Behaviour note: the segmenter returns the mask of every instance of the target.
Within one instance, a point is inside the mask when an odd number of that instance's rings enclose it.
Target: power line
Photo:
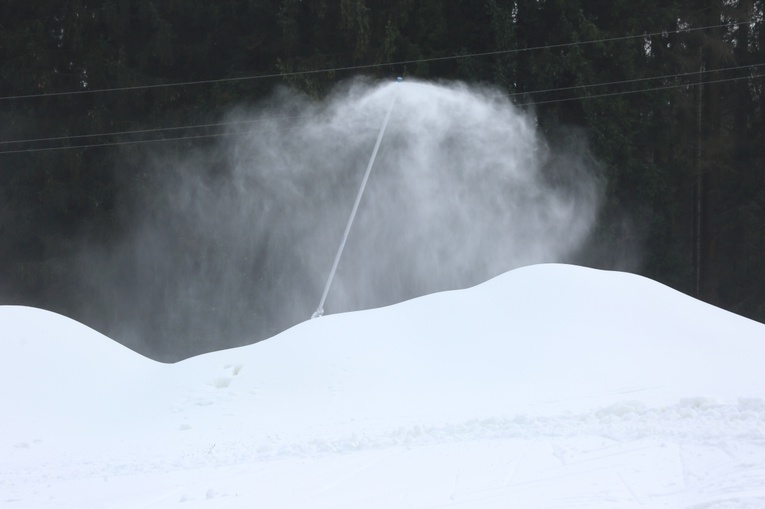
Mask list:
[[[213,138],[251,134],[264,131],[262,130],[249,130],[240,132],[227,132],[197,135],[192,135],[168,138],[158,138],[138,140],[128,140],[109,142],[84,144],[68,146],[47,147],[26,149],[17,149],[4,151],[0,151],[0,155],[5,154],[16,154],[23,153],[44,152],[92,148],[100,147],[132,145],[138,144],[179,141],[198,139]]]
[[[605,93],[579,97],[574,97],[541,101],[536,101],[525,103],[518,103],[519,106],[549,104],[553,103],[602,98],[648,92],[678,88],[701,86],[706,84],[736,81],[744,79],[763,77],[763,75],[755,76],[742,76],[730,78],[724,78],[713,80],[692,82],[686,83],[666,85],[641,89],[615,92]]]
[[[148,143],[171,142],[232,136],[240,136],[288,128],[287,126],[279,128],[258,129],[234,132],[226,132],[183,136],[167,138],[157,138],[138,140],[127,140],[66,146],[5,150],[0,150],[0,154],[14,154],[44,152],[81,149],[112,146],[122,146]],[[711,80],[670,84],[633,90],[603,93],[579,97],[573,97],[539,101],[532,101],[516,103],[517,106],[538,105],[610,97],[678,88],[699,86],[705,84],[729,82],[759,77],[763,75],[751,75]],[[672,75],[598,84],[585,85],[577,87],[567,87],[515,94],[509,95],[528,95],[536,93],[569,90],[574,89],[642,81],[649,79],[659,79],[702,74],[699,72]],[[243,124],[258,121],[244,121],[242,122],[220,123],[220,126]],[[752,68],[765,66],[764,62],[756,65],[735,67],[730,69]],[[166,129],[183,129],[183,127],[142,130],[148,132],[162,131]],[[56,140],[68,139],[67,137],[52,138]],[[100,135],[82,135],[91,137],[102,136]],[[12,143],[23,143],[22,139]],[[300,117],[286,117],[290,118],[302,118]]]
[[[211,84],[264,79],[283,78],[305,75],[368,69],[374,68],[409,65],[415,64],[509,54],[592,44],[623,41],[633,39],[692,32],[727,27],[734,27],[751,23],[741,21],[694,28],[686,28],[669,31],[655,32],[591,40],[521,48],[437,57],[424,58],[372,64],[365,64],[308,70],[263,74],[247,76],[157,84],[141,85],[96,89],[17,95],[0,97],[0,101],[16,100],[74,95],[129,91]]]
[[[49,137],[43,138],[0,141],[0,146],[5,145],[48,142],[112,136],[121,136],[222,127],[226,127],[266,122],[276,120],[297,120],[311,117],[316,115],[298,115],[296,116],[279,116],[237,121],[145,129]],[[546,89],[532,91],[509,93],[508,97],[517,97],[543,94],[573,90],[582,90],[590,88],[629,84],[657,80],[665,80],[716,72],[724,72],[747,69],[751,70],[765,66],[765,63],[722,68],[714,70],[705,70],[624,80]],[[77,145],[65,147],[54,147],[42,148],[38,150],[59,150],[77,148],[86,148],[116,144],[133,144],[145,142],[172,141],[230,135],[229,133],[205,134],[143,140],[134,140],[112,143],[108,142]],[[544,104],[633,93],[681,87],[686,84],[670,84],[659,87],[655,87],[630,91],[623,91],[579,97],[519,103],[519,105],[538,104]],[[14,153],[35,151],[35,149],[0,151],[0,153]],[[744,76],[733,79],[744,79],[752,76]],[[243,131],[246,133],[255,131]]]
[[[650,81],[664,79],[670,79],[691,76],[697,76],[701,74],[732,71],[732,70],[753,69],[765,66],[765,62],[758,64],[751,64],[724,68],[716,69],[707,69],[667,75],[637,78],[632,79],[598,83],[546,89],[542,89],[528,92],[516,92],[508,94],[511,97],[531,95],[572,90],[578,90],[596,87],[619,85]],[[667,88],[673,88],[678,85],[671,85]],[[751,76],[745,76],[740,79],[748,78]]]
[[[182,130],[187,130],[218,127],[223,127],[264,122],[274,120],[286,120],[307,118],[314,115],[302,115],[300,116],[290,116],[268,117],[250,120],[235,121],[172,127],[165,127],[134,130],[99,133],[58,136],[44,138],[0,141],[0,145],[31,143],[68,140],[110,136],[119,136],[162,132]]]

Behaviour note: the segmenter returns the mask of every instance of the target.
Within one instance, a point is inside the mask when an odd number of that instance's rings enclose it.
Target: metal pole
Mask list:
[[[323,307],[325,302],[337,268],[351,228],[363,194],[385,131],[396,99],[395,95],[389,106],[382,125],[378,134],[376,142],[353,207],[342,238],[320,301],[319,305],[311,318],[316,318],[321,316],[325,313]]]

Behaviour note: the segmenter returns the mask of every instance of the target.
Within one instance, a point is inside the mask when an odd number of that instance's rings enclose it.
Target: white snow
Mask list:
[[[258,344],[203,355],[174,364],[156,363],[67,318],[43,310],[12,306],[0,307],[0,505],[16,508],[197,508],[615,508],[765,508],[765,326],[697,301],[641,276],[562,265],[536,265],[512,271],[474,288],[431,295],[390,307],[313,319]]]

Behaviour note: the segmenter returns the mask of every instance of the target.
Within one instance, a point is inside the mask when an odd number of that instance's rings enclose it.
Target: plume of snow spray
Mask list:
[[[113,337],[159,358],[172,359],[260,340],[309,317],[316,306],[382,122],[395,90],[397,99],[325,307],[328,313],[375,307],[437,291],[467,287],[524,264],[570,260],[586,243],[597,217],[602,189],[583,146],[553,155],[535,130],[533,119],[519,111],[497,90],[462,85],[413,82],[374,84],[356,80],[337,89],[330,97],[317,102],[283,89],[256,110],[243,108],[230,114],[230,122],[256,119],[249,134],[228,137],[214,152],[160,159],[164,176],[151,192],[139,197],[143,213],[132,219],[133,230],[115,250],[87,262],[95,292],[117,309],[110,325],[100,328]]]

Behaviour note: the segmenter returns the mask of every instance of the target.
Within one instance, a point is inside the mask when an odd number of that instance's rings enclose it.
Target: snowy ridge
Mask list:
[[[746,508],[765,505],[765,325],[727,313],[639,276],[560,265],[541,265],[515,270],[471,289],[432,295],[386,308],[324,317],[297,326],[269,340],[245,347],[210,353],[170,365],[154,362],[71,320],[43,310],[0,306],[0,405],[9,419],[0,419],[0,503],[17,507],[165,507],[183,502],[183,507],[431,507]]]

